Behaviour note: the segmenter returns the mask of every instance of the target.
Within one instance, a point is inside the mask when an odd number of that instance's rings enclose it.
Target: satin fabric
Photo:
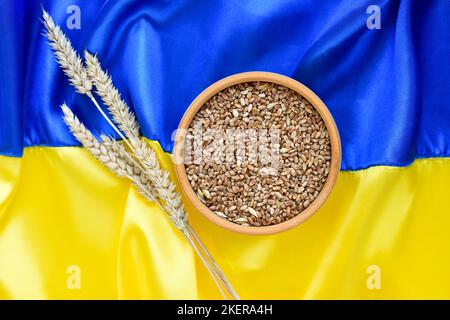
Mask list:
[[[341,172],[335,189],[323,208],[303,225],[285,233],[261,237],[244,236],[223,230],[202,218],[187,205],[193,225],[243,298],[450,298],[449,213],[448,180],[450,169],[450,153],[450,114],[447,96],[450,85],[450,30],[447,22],[450,10],[448,1],[249,1],[130,1],[76,1],[43,1],[43,5],[58,22],[80,52],[85,48],[97,53],[131,108],[136,112],[145,136],[160,142],[166,152],[172,149],[171,136],[187,106],[206,86],[225,76],[242,71],[261,70],[277,72],[293,77],[311,87],[325,102],[332,112],[341,135],[343,156],[342,169],[351,171]],[[91,131],[113,133],[85,98],[75,93],[58,67],[42,33],[40,1],[2,0],[0,4],[0,71],[0,155],[0,192],[0,298],[193,298],[220,298],[210,278],[186,242],[157,208],[141,198],[129,183],[114,176],[76,145],[62,120],[58,106],[65,100]],[[382,17],[380,31],[366,28],[367,6],[380,5]],[[81,30],[67,30],[67,6],[80,5],[82,21]],[[381,271],[381,290],[370,290],[367,285],[371,265]],[[80,272],[80,289],[69,288],[73,269]],[[167,168],[171,168],[170,157],[159,148],[159,156]],[[415,158],[424,158],[405,168],[386,167],[410,165]]]
[[[143,199],[126,180],[115,177],[97,162],[83,149],[75,147],[52,148],[34,147],[26,149],[22,158],[0,157],[0,298],[21,299],[29,298],[48,299],[134,298],[173,299],[220,298],[209,276],[185,240],[158,208]],[[239,293],[245,299],[273,298],[378,299],[401,298],[450,298],[449,214],[448,179],[450,175],[450,159],[420,159],[407,168],[373,167],[362,171],[341,173],[329,200],[310,220],[293,230],[270,236],[249,236],[232,233],[212,224],[188,207],[191,222]],[[372,290],[367,287],[373,265],[380,270],[380,290]],[[80,269],[80,289],[70,289],[67,285],[73,265]],[[166,168],[171,169],[171,158],[160,149],[158,153]]]
[[[448,100],[450,84],[450,29],[448,25],[450,2],[445,0],[423,1],[280,0],[262,1],[219,0],[141,1],[44,0],[42,3],[81,53],[85,48],[97,53],[124,97],[137,114],[144,136],[160,142],[165,150],[170,151],[173,145],[171,137],[188,105],[202,90],[215,81],[234,73],[255,70],[273,71],[293,77],[311,87],[325,102],[334,116],[341,135],[343,156],[342,170],[354,170],[376,165],[404,166],[421,157],[446,157],[450,155],[450,110]],[[75,93],[58,67],[42,35],[40,0],[2,0],[0,4],[0,66],[3,80],[0,84],[0,154],[20,157],[23,147],[36,145],[65,146],[76,144],[61,119],[59,105],[65,100],[91,129],[112,134],[105,121],[92,110],[90,102]],[[81,12],[81,30],[69,30],[66,25],[68,5],[79,5]],[[368,5],[378,5],[381,10],[381,30],[369,30],[366,25]]]

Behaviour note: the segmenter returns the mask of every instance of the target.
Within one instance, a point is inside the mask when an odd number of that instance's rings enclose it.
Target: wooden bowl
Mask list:
[[[246,72],[233,75],[225,78],[213,84],[203,91],[191,104],[182,118],[177,131],[174,148],[174,155],[175,159],[184,159],[184,147],[186,132],[190,125],[195,115],[206,102],[215,95],[226,88],[240,83],[261,81],[262,82],[269,82],[284,86],[293,90],[298,93],[310,102],[320,114],[325,124],[328,131],[331,143],[331,158],[329,174],[323,188],[313,202],[299,214],[293,218],[276,225],[256,227],[257,226],[243,226],[228,221],[218,216],[204,204],[200,200],[194,191],[188,179],[185,169],[185,165],[180,161],[175,161],[175,170],[182,192],[198,211],[209,220],[222,227],[229,230],[240,233],[254,235],[271,234],[281,232],[292,228],[302,223],[314,214],[323,204],[326,200],[335,184],[340,169],[341,153],[340,141],[338,131],[333,118],[326,106],[310,89],[293,79],[279,74],[266,72]]]

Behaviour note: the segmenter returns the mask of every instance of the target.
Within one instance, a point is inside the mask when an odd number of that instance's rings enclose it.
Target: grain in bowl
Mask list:
[[[306,212],[308,216],[320,206],[330,191],[337,173],[335,169],[330,180],[330,172],[339,162],[340,148],[336,148],[336,131],[330,136],[329,128],[336,130],[333,121],[326,123],[324,117],[312,103],[298,91],[276,81],[265,81],[263,77],[260,81],[244,81],[233,83],[205,96],[201,104],[197,100],[197,108],[186,124],[182,147],[176,144],[183,152],[183,176],[189,185],[190,191],[209,212],[215,215],[214,221],[223,220],[220,224],[235,230],[252,229],[265,229],[264,233],[276,232],[281,225],[293,224],[289,220],[298,220]],[[323,195],[323,190],[328,183],[327,194]],[[259,77],[246,77],[250,80],[259,80]],[[239,226],[234,229],[231,225]]]

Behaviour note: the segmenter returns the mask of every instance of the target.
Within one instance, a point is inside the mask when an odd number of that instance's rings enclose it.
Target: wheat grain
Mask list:
[[[331,142],[324,121],[311,103],[294,91],[286,87],[269,83],[247,82],[226,88],[211,98],[195,115],[187,133],[191,137],[186,140],[185,150],[193,150],[194,161],[186,165],[187,176],[194,191],[202,202],[220,217],[235,223],[260,227],[277,224],[293,218],[311,205],[318,196],[327,180],[331,158]],[[269,129],[277,129],[278,138],[276,143],[268,143],[270,136]],[[211,140],[208,130],[215,129],[215,138]],[[204,127],[196,130],[196,123],[200,123]],[[233,143],[238,140],[242,145]],[[196,154],[196,142],[199,147]],[[231,141],[231,148],[226,144]],[[261,135],[256,136],[257,130]]]

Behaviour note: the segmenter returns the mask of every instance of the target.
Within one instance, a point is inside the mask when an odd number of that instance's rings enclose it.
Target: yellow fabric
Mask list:
[[[29,298],[87,299],[94,298],[173,298],[220,298],[209,276],[184,239],[157,208],[143,199],[126,181],[115,177],[100,165],[83,149],[74,147],[60,148],[35,147],[26,149],[23,158],[0,157],[0,299]],[[356,172],[341,172],[335,189],[323,208],[304,224],[288,232],[269,236],[248,236],[231,233],[210,223],[189,208],[192,224],[211,251],[242,297],[247,299],[270,298],[369,298],[450,298],[450,198],[449,193],[450,159],[424,159],[406,168],[376,167]],[[381,289],[370,290],[367,285],[372,264],[379,268]],[[79,288],[72,285],[73,268],[78,269]],[[159,151],[160,157],[169,168],[171,157]]]

